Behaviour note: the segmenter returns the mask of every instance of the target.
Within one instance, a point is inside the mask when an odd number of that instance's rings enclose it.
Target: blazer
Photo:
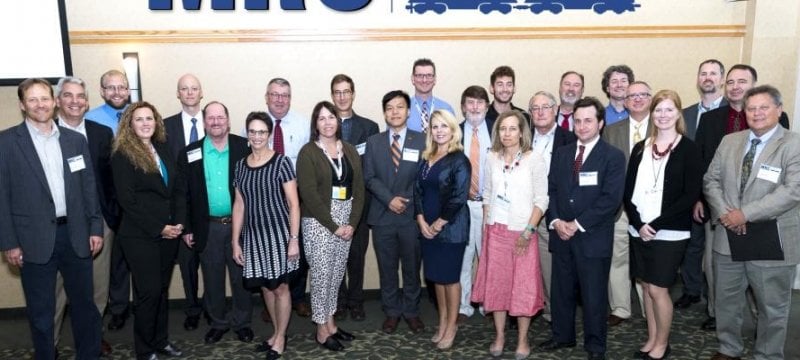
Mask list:
[[[557,125],[556,126],[554,137],[552,151],[554,153],[558,147],[572,143],[576,142],[577,138],[573,132],[566,130]],[[536,130],[533,126],[531,128],[532,139]]]
[[[197,149],[202,152],[202,148],[205,141],[205,137],[193,143],[182,149],[178,158],[178,170],[186,183],[186,204],[187,220],[185,224],[184,234],[192,234],[195,242],[194,251],[199,253],[204,250],[208,237],[209,218],[208,193],[203,160],[188,162],[188,152]],[[235,196],[233,184],[234,171],[236,163],[251,152],[247,140],[237,135],[229,134],[228,139],[228,185],[231,202],[233,204]]]
[[[367,141],[366,151],[363,159],[365,184],[372,195],[367,218],[368,225],[391,225],[406,224],[414,221],[414,184],[419,167],[421,155],[425,147],[425,135],[407,128],[404,144],[404,149],[413,149],[418,151],[420,156],[416,161],[406,161],[401,159],[399,168],[396,173],[391,156],[389,130],[371,136]],[[397,215],[388,208],[388,204],[396,195],[409,199],[406,212]]]
[[[748,221],[755,222],[777,219],[778,229],[783,245],[784,261],[753,261],[760,266],[786,266],[800,263],[800,245],[798,240],[800,229],[800,134],[778,127],[754,163],[750,177],[746,182],[741,201],[739,195],[742,160],[745,154],[750,131],[742,131],[725,136],[704,177],[704,192],[710,208],[713,223],[718,225],[720,216],[730,208],[740,208]],[[713,250],[729,256],[730,250],[726,232],[723,226],[717,226],[715,232]],[[758,178],[759,169],[763,164],[782,169],[776,183]]]
[[[332,175],[328,158],[314,142],[309,142],[301,148],[298,154],[297,171],[298,190],[301,201],[301,216],[315,219],[333,233],[338,229],[339,225],[335,223],[331,215],[331,203]],[[352,195],[352,207],[347,224],[357,227],[360,220],[365,198],[364,176],[362,171],[361,160],[354,146],[342,141],[344,155],[353,168]]]
[[[186,185],[179,172],[167,144],[154,142],[153,146],[167,169],[168,184],[165,184],[159,172],[147,173],[135,168],[128,158],[123,154],[118,152],[112,154],[111,162],[115,186],[122,215],[118,236],[145,238],[156,240],[161,240],[161,232],[165,225],[186,224]]]
[[[183,127],[181,111],[176,114],[166,118],[163,120],[167,137],[166,136],[166,141],[173,157],[173,161],[177,161],[179,155],[183,149],[187,146]],[[198,126],[203,126],[201,122]],[[202,121],[202,118],[197,120]]]
[[[25,121],[20,124],[0,132],[0,250],[4,251],[20,247],[24,255],[24,261],[37,264],[45,264],[50,260],[55,248],[57,222],[53,200],[44,170],[42,166]],[[83,258],[91,256],[89,241],[90,236],[103,236],[103,226],[93,168],[89,163],[91,157],[87,143],[82,135],[69,129],[60,128],[59,142],[63,158],[65,197],[67,210],[69,238],[76,255]],[[71,171],[67,160],[82,155],[85,167]]]
[[[630,157],[631,150],[630,145],[630,118],[628,117],[605,127],[601,135],[603,140],[622,151],[625,157],[626,167]]]
[[[456,151],[448,154],[439,160],[441,170],[438,175],[438,190],[440,209],[439,218],[448,221],[440,233],[436,235],[435,239],[446,243],[466,243],[469,239],[470,215],[467,203],[471,177],[471,167],[468,157],[461,151]],[[420,164],[420,170],[416,178],[414,189],[414,200],[415,216],[424,214],[424,206],[422,196],[423,191]]]
[[[491,137],[495,120],[493,119],[485,118],[484,122],[483,123],[487,129],[489,135],[491,139]],[[463,135],[461,141],[462,145],[464,145],[465,139],[467,135],[466,135],[464,131],[465,129],[465,121],[460,122],[459,127]]]
[[[600,139],[582,165],[581,172],[597,172],[597,186],[580,186],[573,176],[573,167],[577,146],[577,142],[561,147],[554,152],[548,179],[549,208],[547,221],[549,225],[555,219],[566,221],[577,220],[586,231],[576,233],[571,240],[579,243],[585,256],[592,258],[611,257],[614,230],[615,214],[620,207],[624,190],[625,158],[621,150]],[[552,253],[568,252],[570,247],[569,241],[563,241],[551,230],[549,249]]]
[[[351,130],[348,138],[341,139],[349,143],[354,146],[365,144],[369,137],[379,132],[379,127],[375,122],[367,118],[362,117],[353,112],[351,119],[352,123]]]
[[[697,130],[697,124],[698,116],[697,118],[698,108],[699,102],[683,109],[682,113],[686,126],[686,136],[694,141]],[[723,97],[718,107],[723,107],[728,105],[727,99]]]
[[[656,231],[663,229],[691,231],[692,218],[691,212],[702,191],[702,165],[699,155],[699,148],[687,137],[682,137],[680,141],[672,151],[663,170],[664,185],[660,215],[648,223]],[[623,200],[625,211],[628,217],[629,224],[638,230],[644,225],[636,206],[631,202],[641,162],[644,156],[651,156],[649,148],[645,149],[644,142],[639,142],[634,146],[627,170]]]

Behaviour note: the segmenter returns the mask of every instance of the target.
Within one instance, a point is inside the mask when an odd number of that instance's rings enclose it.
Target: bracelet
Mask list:
[[[290,240],[298,240],[299,238],[299,236],[297,235],[290,235]]]
[[[535,226],[528,224],[527,224],[525,229],[532,233],[536,230]]]

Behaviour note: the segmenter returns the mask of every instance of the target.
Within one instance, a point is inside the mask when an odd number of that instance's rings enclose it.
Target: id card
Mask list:
[[[404,161],[418,162],[419,156],[419,150],[415,149],[409,149],[407,148],[403,150],[402,159]]]
[[[366,143],[362,143],[355,146],[358,154],[362,157],[365,153],[366,147]]]
[[[509,198],[498,194],[496,198],[496,200],[495,204],[497,208],[502,210],[506,212],[510,211],[510,206],[511,206]]]
[[[757,178],[769,181],[773,183],[778,183],[780,174],[781,174],[782,170],[781,168],[770,166],[765,164],[761,164],[759,170],[757,174]]]
[[[345,187],[333,186],[332,189],[332,199],[343,200],[347,199],[346,198],[347,192],[347,188]]]
[[[85,169],[86,165],[84,159],[82,155],[79,155],[72,157],[67,160],[69,165],[70,170],[72,173]]]
[[[192,163],[198,160],[202,159],[202,148],[197,148],[187,152],[188,163]]]
[[[599,172],[596,171],[592,172],[580,172],[579,175],[579,186],[594,186],[598,185],[598,173]]]

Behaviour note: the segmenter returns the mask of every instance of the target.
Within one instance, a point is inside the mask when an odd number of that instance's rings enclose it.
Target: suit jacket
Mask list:
[[[699,102],[683,109],[682,113],[686,126],[686,136],[694,141],[697,130],[697,119],[698,108]],[[719,107],[723,107],[728,105],[727,100],[723,97],[720,103]]]
[[[179,154],[187,146],[183,126],[181,112],[164,119],[164,124],[167,137],[166,142],[173,157],[172,160],[177,162]],[[204,126],[200,122],[197,126]],[[203,120],[199,119],[197,120],[201,121]]]
[[[379,132],[379,127],[375,122],[367,118],[362,117],[353,112],[351,119],[352,124],[349,138],[343,138],[344,141],[349,143],[354,146],[366,143],[367,139],[371,136]]]
[[[730,208],[741,209],[747,221],[755,222],[776,219],[784,253],[784,261],[754,261],[760,266],[781,266],[800,264],[800,246],[798,238],[800,229],[800,134],[778,127],[753,164],[751,174],[745,185],[741,201],[739,196],[742,160],[745,154],[750,131],[741,131],[724,137],[704,177],[704,190],[711,212],[712,220],[716,225],[720,216]],[[713,247],[714,251],[727,255],[731,254],[726,232],[723,226],[716,226]],[[760,166],[765,165],[781,169],[777,183],[758,178]]]
[[[186,196],[185,183],[177,169],[177,166],[167,144],[154,142],[153,146],[167,169],[168,184],[165,184],[160,172],[148,173],[134,167],[126,155],[119,152],[112,154],[111,162],[115,187],[122,215],[118,236],[145,238],[156,240],[161,240],[161,232],[165,225],[186,224]]]
[[[486,118],[483,123],[487,129],[488,133],[491,139],[491,137],[495,120],[494,119],[490,120],[491,119]],[[471,136],[471,134],[466,134],[464,131],[465,127],[464,122],[467,120],[460,122],[459,126],[462,133],[463,134],[461,142],[463,146],[465,144],[464,143],[466,136]],[[469,151],[468,149],[465,151]]]
[[[603,140],[622,151],[625,156],[626,167],[630,157],[630,119],[629,117],[607,126],[602,133]],[[648,124],[644,127],[647,129]]]
[[[577,146],[577,142],[561,147],[554,152],[548,179],[548,194],[550,203],[547,221],[549,225],[555,219],[566,221],[576,220],[586,231],[579,231],[568,241],[579,242],[585,256],[592,258],[611,257],[615,216],[620,207],[624,188],[625,158],[622,151],[600,139],[582,165],[581,172],[597,172],[597,186],[581,186],[573,176],[573,167]],[[561,239],[551,230],[549,249],[552,253],[569,252],[569,242]]]
[[[184,234],[192,234],[195,242],[193,249],[198,253],[204,250],[208,238],[209,214],[207,186],[203,159],[188,162],[188,153],[196,149],[202,152],[203,145],[206,137],[192,143],[182,150],[178,158],[178,170],[186,183],[186,206],[187,218]],[[228,186],[232,205],[235,197],[233,183],[235,164],[251,152],[246,139],[236,135],[228,134]]]
[[[425,148],[425,135],[407,128],[404,144],[404,149],[413,149],[418,151],[420,155],[416,161],[406,161],[401,159],[399,168],[396,173],[391,156],[389,130],[371,136],[367,141],[366,151],[363,159],[366,188],[372,193],[367,220],[369,225],[391,225],[406,224],[414,221],[414,184],[419,166],[421,155]],[[388,204],[396,195],[409,199],[405,213],[397,214],[388,209]]]
[[[0,132],[0,250],[4,251],[21,247],[25,262],[43,264],[49,261],[54,251],[57,225],[55,207],[46,176],[25,121],[23,123]],[[89,236],[103,236],[102,217],[98,199],[93,167],[88,165],[91,157],[87,143],[82,135],[69,129],[60,128],[59,141],[63,159],[65,195],[70,242],[77,257],[90,257]],[[84,168],[71,171],[67,159],[83,156]]]
[[[557,125],[556,126],[554,137],[552,150],[553,154],[556,150],[556,149],[562,146],[567,144],[574,143],[577,139],[574,133],[570,131],[564,129]],[[531,127],[531,133],[533,138],[536,131],[535,127]]]
[[[438,193],[440,208],[438,217],[449,222],[434,239],[447,243],[464,243],[469,240],[470,214],[467,204],[471,177],[471,165],[466,155],[461,151],[446,154],[440,161],[441,169],[438,175]],[[417,174],[414,191],[415,215],[424,215],[423,191],[421,171]]]

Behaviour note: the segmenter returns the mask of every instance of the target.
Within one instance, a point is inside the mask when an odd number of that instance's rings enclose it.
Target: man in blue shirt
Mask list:
[[[437,109],[442,109],[454,114],[453,107],[443,100],[433,96],[432,91],[436,83],[436,70],[435,65],[430,59],[422,58],[415,61],[412,70],[411,80],[415,89],[415,93],[411,100],[410,112],[408,120],[408,128],[412,130],[422,132],[426,131],[430,114]]]
[[[100,95],[106,103],[93,109],[86,114],[86,118],[109,127],[116,134],[119,120],[129,103],[130,92],[127,78],[125,74],[118,70],[113,69],[104,73],[101,77],[101,84]]]
[[[601,83],[601,87],[609,99],[609,104],[605,110],[605,127],[629,117],[629,114],[625,107],[626,92],[629,85],[635,81],[634,73],[631,68],[626,65],[611,65],[604,71]]]

